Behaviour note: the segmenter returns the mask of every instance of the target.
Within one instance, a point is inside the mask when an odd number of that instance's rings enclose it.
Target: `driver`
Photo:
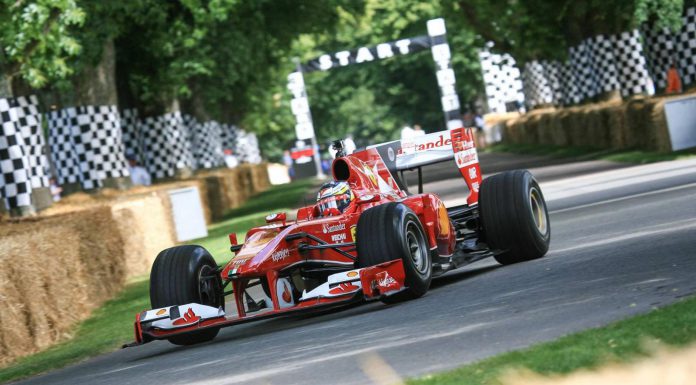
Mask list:
[[[343,181],[331,181],[322,185],[317,196],[317,206],[319,210],[319,215],[322,216],[339,215],[346,210],[354,199],[354,195],[351,190],[347,182]]]

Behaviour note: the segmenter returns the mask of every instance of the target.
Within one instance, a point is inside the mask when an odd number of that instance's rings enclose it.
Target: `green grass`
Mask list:
[[[78,326],[73,338],[42,352],[22,358],[10,365],[0,369],[0,382],[14,380],[65,366],[105,352],[116,350],[123,344],[134,341],[133,326],[135,314],[150,307],[149,298],[149,280],[144,277],[139,280],[129,283],[122,292],[93,312],[91,316]],[[313,180],[300,180],[287,185],[273,186],[269,190],[249,199],[244,205],[229,212],[225,220],[209,226],[209,236],[189,243],[202,245],[210,251],[219,263],[223,263],[230,258],[228,233],[237,232],[240,242],[248,229],[265,223],[264,219],[267,213],[287,210],[298,206],[306,192],[310,191],[317,182]]]
[[[565,147],[545,145],[509,144],[495,144],[484,149],[482,152],[506,152],[520,154],[549,156],[560,158],[572,158],[580,160],[604,160],[620,162],[641,164],[689,158],[696,156],[696,149],[690,149],[667,153],[652,152],[637,150],[607,150],[585,147]]]
[[[653,350],[654,342],[675,346],[683,346],[696,340],[696,296],[688,299],[643,315],[616,322],[607,326],[570,335],[551,342],[536,345],[530,348],[503,354],[447,372],[408,381],[411,385],[445,385],[449,384],[468,385],[499,384],[498,378],[511,369],[519,369],[524,368],[540,374],[564,374],[583,368],[593,368],[611,362],[624,362],[649,355]]]

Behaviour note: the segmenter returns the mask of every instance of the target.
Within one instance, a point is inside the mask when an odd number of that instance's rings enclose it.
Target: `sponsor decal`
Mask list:
[[[232,262],[234,266],[238,266],[248,261],[251,257],[245,257],[243,258],[234,258]]]
[[[392,147],[388,147],[387,153],[388,157],[389,160],[393,162],[396,158],[394,150]]]
[[[351,271],[347,273],[347,277],[351,277],[350,278],[358,276],[359,273],[356,271]]]
[[[326,223],[324,224],[323,225],[323,233],[325,234],[334,232],[342,230],[345,230],[346,225],[345,223],[341,223],[333,225],[328,225],[330,224]]]
[[[469,177],[472,179],[476,179],[477,175],[476,169],[475,167],[471,167],[468,169],[469,175]]]
[[[161,309],[155,313],[157,314],[155,315],[160,316],[166,313],[167,311],[167,309]]]
[[[338,242],[345,241],[347,238],[347,234],[345,233],[339,233],[341,234],[336,234],[331,236],[331,241],[336,243]]]
[[[356,237],[357,227],[356,225],[352,225],[350,229],[351,237],[351,241],[356,241]]]
[[[334,295],[347,294],[355,291],[361,288],[357,287],[359,286],[354,285],[351,283],[342,283],[337,286],[329,290],[329,294]]]
[[[385,271],[376,275],[376,282],[379,289],[382,293],[390,291],[399,289],[400,287],[399,283]]]
[[[290,253],[289,249],[285,248],[287,249],[282,249],[275,252],[271,255],[272,260],[275,262],[282,260],[288,257]]]
[[[455,160],[457,164],[458,168],[463,168],[478,163],[478,158],[476,150],[474,148],[470,148],[460,152],[455,152]]]
[[[477,192],[478,194],[480,187],[480,186],[479,182],[473,182],[472,185],[472,190],[473,188],[474,192]]]
[[[441,150],[439,149],[449,150],[452,143],[449,133],[447,134],[439,134],[436,136],[427,135],[417,139],[406,141],[402,141],[401,146],[397,153],[397,157],[404,155],[431,150]]]
[[[184,326],[196,323],[197,322],[201,319],[201,317],[196,315],[190,307],[182,317],[177,319],[173,321],[173,325],[178,326]]]

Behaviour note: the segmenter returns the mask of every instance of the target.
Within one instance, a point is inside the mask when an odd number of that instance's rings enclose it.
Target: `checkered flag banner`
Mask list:
[[[142,141],[144,164],[150,174],[156,179],[172,178],[176,175],[177,170],[187,168],[196,169],[192,151],[190,131],[188,126],[192,121],[188,115],[183,115],[178,111],[159,116],[146,118],[140,121],[138,130]]]
[[[479,58],[483,74],[486,95],[489,109],[493,112],[503,113],[507,111],[506,104],[513,103],[521,106],[524,102],[523,88],[520,71],[516,66],[513,58],[507,54],[495,54],[485,50],[479,51]]]
[[[685,12],[683,19],[683,25],[676,40],[676,47],[678,55],[678,69],[684,85],[689,86],[696,84],[696,7],[690,7]]]
[[[34,95],[27,97],[23,97],[0,99],[0,123],[2,127],[0,134],[0,194],[8,208],[14,208],[30,205],[32,189],[49,187],[48,172],[49,164],[45,152],[45,142],[42,130],[42,117],[39,111],[38,100]]]
[[[131,157],[142,163],[144,162],[144,158],[142,146],[143,142],[139,126],[138,110],[134,108],[129,109],[124,109],[121,113],[121,123],[122,139],[124,146],[126,157],[130,158]]]
[[[48,114],[49,132],[49,141],[51,145],[52,155],[60,183],[70,183],[81,182],[83,189],[93,189],[102,187],[104,179],[124,177],[129,176],[122,139],[120,117],[116,106],[81,106],[76,108],[69,108],[58,111],[54,111]]]
[[[2,98],[0,102],[0,191],[7,208],[14,208],[31,205],[31,198],[32,186],[29,171],[29,164],[27,154],[28,149],[25,143],[17,117],[17,112],[14,106],[15,100]]]
[[[207,121],[209,122],[195,124],[192,131],[193,137],[193,154],[196,160],[198,168],[211,168],[218,167],[224,164],[224,158],[221,135],[221,128],[219,123],[215,121]]]
[[[237,154],[238,158],[241,162],[254,164],[258,164],[262,161],[258,145],[258,141],[254,133],[247,133],[243,130],[239,130],[234,153]]]

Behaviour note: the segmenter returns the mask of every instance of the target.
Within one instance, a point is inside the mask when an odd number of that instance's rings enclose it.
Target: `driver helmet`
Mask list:
[[[343,213],[353,200],[354,196],[347,182],[343,181],[331,181],[322,185],[317,196],[317,205],[319,209],[319,213],[323,216],[326,211],[330,212],[334,209],[340,211],[338,212]]]

